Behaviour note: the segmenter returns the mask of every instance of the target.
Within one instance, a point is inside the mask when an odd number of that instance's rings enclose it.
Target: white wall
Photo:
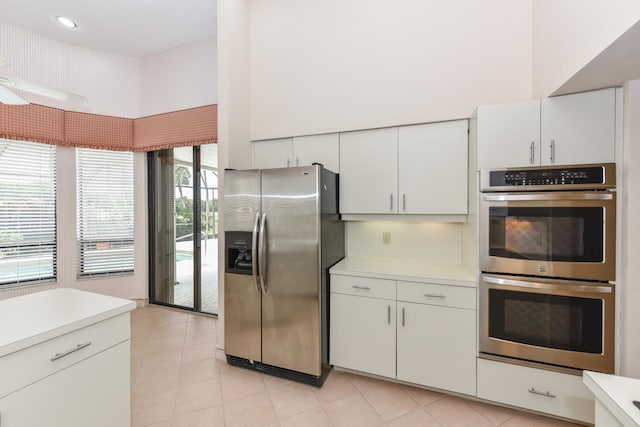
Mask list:
[[[139,117],[140,94],[139,73],[140,59],[85,48],[57,41],[0,21],[0,56],[10,61],[11,65],[0,70],[1,74],[29,81],[50,87],[66,90],[85,96],[88,100],[87,106],[64,103],[40,96],[24,93],[20,94],[31,102],[69,110],[131,118]]]
[[[477,105],[531,98],[531,1],[495,0],[460,0],[453,2],[430,0],[377,1],[361,0],[253,0],[251,6],[251,135],[253,140],[436,121],[469,117]]]
[[[621,269],[621,284],[618,288],[620,306],[619,308],[621,321],[620,330],[621,341],[620,370],[620,375],[640,378],[640,363],[638,357],[640,353],[640,335],[637,330],[640,320],[640,311],[637,306],[640,301],[640,230],[640,167],[640,103],[640,79],[625,84],[624,91],[625,100],[624,111],[624,136],[622,158],[622,168],[623,192],[618,196],[622,198],[622,222],[620,226],[622,230],[622,251],[620,259]]]
[[[640,19],[640,2],[633,0],[586,1],[582,0],[533,0],[533,97],[545,97],[550,95]]]
[[[425,222],[415,223],[390,221],[386,222],[362,221],[364,222],[347,222],[347,256],[354,257],[381,258],[409,261],[460,264],[462,260],[462,225],[457,223],[433,223]],[[391,243],[385,244],[382,238],[382,232],[389,232],[391,236]]]
[[[217,100],[217,40],[215,36],[141,59],[140,71],[141,93],[140,97],[141,103],[140,116],[147,116],[166,112],[186,109],[204,105],[215,104]]]
[[[218,99],[218,149],[219,169],[232,168],[249,168],[251,164],[249,129],[250,120],[249,105],[250,84],[249,75],[250,70],[249,53],[249,18],[250,0],[218,0]],[[217,326],[219,357],[223,357],[222,350],[224,343],[224,268],[218,268],[219,318]],[[220,266],[224,266],[224,232],[218,240],[218,256]],[[220,212],[224,211],[223,190],[218,201]],[[220,188],[224,188],[224,172],[219,178]],[[224,231],[224,214],[220,219],[219,228]]]

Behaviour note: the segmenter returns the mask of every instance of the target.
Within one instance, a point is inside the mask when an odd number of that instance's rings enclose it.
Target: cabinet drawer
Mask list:
[[[396,299],[396,281],[392,280],[370,278],[355,276],[331,275],[331,281],[330,285],[332,293],[336,293],[394,300]]]
[[[594,423],[594,397],[583,383],[581,376],[560,373],[493,361],[479,358],[477,368],[477,393],[480,398],[567,418],[590,423]]]
[[[130,313],[126,313],[77,330],[10,354],[0,358],[0,398],[30,384],[122,342],[127,341],[130,337]]]
[[[476,310],[476,292],[475,288],[447,285],[399,281],[397,287],[397,297],[398,301],[426,304]]]

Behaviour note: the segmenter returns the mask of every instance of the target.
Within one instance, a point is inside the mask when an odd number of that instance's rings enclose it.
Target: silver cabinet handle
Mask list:
[[[532,387],[533,388],[528,389],[528,392],[533,394],[540,395],[546,397],[552,398],[556,398],[557,396],[553,394],[548,391],[543,392],[539,391]]]
[[[446,298],[446,295],[443,294],[439,294],[427,293],[423,295],[428,298],[442,298],[442,299]]]
[[[68,355],[91,345],[91,342],[87,342],[79,344],[78,344],[72,348],[62,352],[58,353],[57,353],[49,359],[53,361],[57,360]]]
[[[290,167],[291,163],[291,159],[289,158],[287,158],[287,163],[286,167]]]
[[[261,287],[262,287],[262,293],[265,294],[267,293],[266,275],[266,261],[267,253],[265,246],[266,238],[265,234],[266,222],[266,213],[263,213],[260,227],[259,236],[259,250],[258,254],[259,268],[258,268]]]
[[[366,290],[370,290],[370,287],[369,287],[365,285],[364,286],[362,285],[352,285],[352,288],[357,289]]]
[[[299,166],[299,157],[296,157],[296,166]]]
[[[406,211],[406,195],[407,194],[403,193],[403,211]]]
[[[259,211],[256,215],[252,232],[251,256],[252,258],[252,275],[254,282],[256,286],[256,291],[259,295],[261,291],[260,283],[258,277],[257,253],[258,249],[258,225],[260,217]]]
[[[530,164],[534,164],[534,156],[535,150],[534,145],[534,141],[531,141],[530,146]]]
[[[555,140],[552,139],[550,143],[550,161],[552,164],[555,163]]]
[[[393,204],[393,194],[390,194],[390,209],[392,212],[394,207]]]
[[[405,324],[405,309],[403,306],[402,311],[402,325],[404,328]]]
[[[388,314],[387,312],[388,316],[388,324],[391,324],[391,320],[390,305],[388,305],[388,311],[387,309]]]

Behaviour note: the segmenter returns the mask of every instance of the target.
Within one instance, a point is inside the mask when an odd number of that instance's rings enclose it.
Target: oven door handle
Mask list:
[[[560,290],[569,292],[586,293],[594,293],[611,294],[614,289],[610,286],[563,284],[557,284],[538,282],[532,282],[487,276],[483,276],[482,280],[486,283],[498,285],[512,286],[535,289],[546,290]]]
[[[553,200],[613,200],[614,196],[612,192],[584,193],[576,193],[551,192],[547,193],[505,194],[486,194],[482,196],[485,201],[530,201]]]

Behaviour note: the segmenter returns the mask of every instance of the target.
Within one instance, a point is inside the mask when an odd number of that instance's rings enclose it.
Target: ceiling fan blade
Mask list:
[[[87,105],[87,99],[83,96],[66,91],[52,88],[44,86],[31,82],[13,78],[9,78],[5,76],[0,76],[0,84],[4,84],[8,86],[28,92],[44,96],[66,102],[83,105]]]
[[[10,105],[25,105],[29,104],[28,102],[10,90],[6,88],[0,84],[0,103]]]

